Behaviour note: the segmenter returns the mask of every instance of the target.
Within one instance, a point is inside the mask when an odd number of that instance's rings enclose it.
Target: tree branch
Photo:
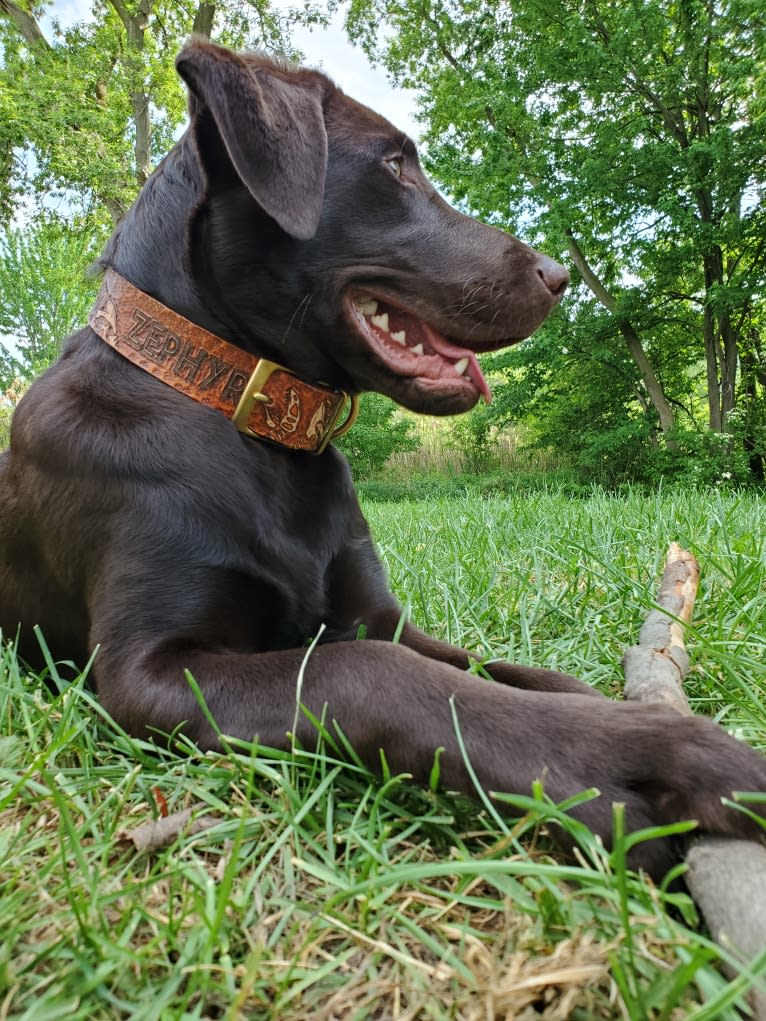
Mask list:
[[[624,70],[624,81],[638,95],[649,102],[650,106],[659,114],[666,128],[676,139],[683,149],[689,146],[689,140],[682,117],[676,118],[672,110],[664,104],[661,98],[650,87],[647,82],[643,81],[633,68]],[[611,36],[595,2],[588,3],[593,15],[593,26],[603,43],[607,51],[611,41]]]
[[[38,23],[34,17],[11,0],[0,0],[0,16],[4,16],[12,22],[33,50],[50,50],[51,46],[43,34]]]
[[[630,353],[639,371],[650,398],[659,416],[661,428],[666,437],[674,429],[675,417],[659,380],[643,347],[640,336],[630,322],[620,319],[618,325]],[[571,229],[566,229],[568,252],[586,284],[595,296],[610,312],[615,313],[617,305],[616,300],[593,270],[577,242]],[[671,450],[675,445],[674,441],[665,439]]]
[[[127,10],[122,0],[109,0],[109,2],[112,6],[117,14],[126,30],[126,31],[130,31],[131,16]],[[4,0],[0,0],[1,3]]]

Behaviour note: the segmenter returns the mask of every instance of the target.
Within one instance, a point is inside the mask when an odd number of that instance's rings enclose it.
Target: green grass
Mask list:
[[[409,786],[401,777],[374,780],[328,745],[292,756],[238,746],[225,755],[160,751],[124,735],[101,713],[82,680],[57,696],[21,670],[9,649],[0,667],[0,1019],[209,1018],[290,1019],[521,1018],[733,1019],[754,976],[730,982],[720,972],[724,951],[710,943],[687,896],[667,893],[624,871],[625,838],[608,855],[584,832],[578,862],[556,857],[545,838],[544,819],[561,814],[537,792],[517,801],[519,822],[508,826],[490,809]],[[701,563],[703,580],[687,645],[695,663],[687,685],[695,710],[714,716],[762,749],[766,748],[766,503],[755,494],[699,492],[572,499],[556,493],[534,492],[506,498],[368,504],[366,508],[398,593],[422,627],[481,652],[575,672],[619,698],[621,650],[633,642],[652,601],[669,540],[693,549]],[[152,854],[137,854],[123,832],[157,815],[163,798],[171,811],[193,805],[215,825]],[[764,954],[752,971],[766,974]]]

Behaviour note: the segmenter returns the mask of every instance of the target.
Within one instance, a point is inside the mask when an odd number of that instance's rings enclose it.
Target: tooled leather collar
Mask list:
[[[187,320],[138,289],[111,269],[107,269],[98,298],[89,315],[89,324],[96,334],[125,358],[183,394],[225,413],[242,433],[296,450],[320,453],[331,439],[336,438],[352,426],[357,410],[357,397],[351,396],[351,410],[341,427],[335,427],[349,394],[303,381],[279,364],[255,357]]]

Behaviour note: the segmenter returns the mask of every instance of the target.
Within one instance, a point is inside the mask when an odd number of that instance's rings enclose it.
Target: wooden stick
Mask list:
[[[690,892],[703,915],[715,941],[747,964],[766,948],[766,849],[753,841],[722,837],[705,836],[691,846],[686,855],[688,870],[685,878]],[[748,993],[748,1000],[757,1021],[766,1021],[766,984],[762,974],[757,985]],[[737,970],[726,968],[729,977],[735,977]]]
[[[665,702],[683,714],[692,715],[681,683],[691,667],[685,647],[682,627],[678,620],[688,623],[692,615],[699,579],[699,567],[693,555],[674,542],[669,548],[658,599],[659,609],[651,610],[639,633],[639,644],[624,651],[625,699],[644,702]]]
[[[686,881],[691,894],[704,916],[713,937],[720,945],[747,964],[766,947],[766,849],[756,842],[729,838],[703,836],[690,847],[686,856]],[[623,659],[626,699],[647,702],[664,702],[684,714],[692,714],[683,689],[683,682],[690,665],[684,642],[682,624],[691,620],[699,579],[699,567],[692,554],[673,543],[669,549],[656,609],[650,612],[640,632],[638,645],[626,650]],[[766,987],[761,983],[750,991],[748,999],[756,1021],[766,1021]],[[733,978],[737,971],[727,967],[727,973]]]

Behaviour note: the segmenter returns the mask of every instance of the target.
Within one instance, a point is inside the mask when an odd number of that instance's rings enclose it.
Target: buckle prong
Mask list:
[[[265,359],[260,359],[257,363],[244,388],[236,408],[231,418],[238,430],[244,434],[254,438],[259,438],[248,424],[250,416],[256,403],[270,403],[270,398],[261,391],[271,375],[277,370],[288,371],[278,364]]]

